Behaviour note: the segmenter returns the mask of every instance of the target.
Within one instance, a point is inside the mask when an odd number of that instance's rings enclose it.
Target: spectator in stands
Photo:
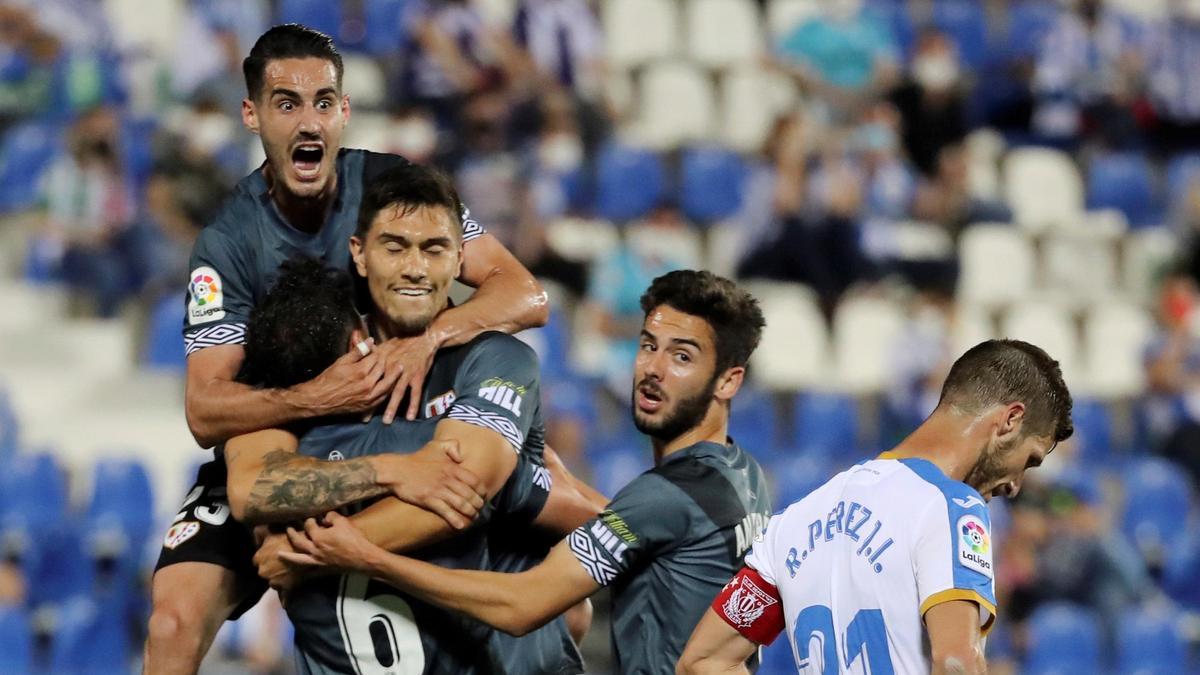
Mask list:
[[[916,219],[941,225],[955,238],[970,224],[982,222],[1008,222],[1012,220],[1011,210],[1002,202],[979,198],[971,193],[968,178],[968,164],[965,147],[962,143],[943,147],[939,153],[935,176],[919,182],[912,208],[912,214]]]
[[[99,108],[82,115],[70,131],[70,153],[51,167],[46,178],[45,199],[47,205],[44,234],[62,249],[61,264],[64,278],[89,308],[102,317],[114,317],[123,300],[142,287],[148,273],[147,264],[154,260],[146,231],[135,224],[136,207],[131,187],[119,159],[116,115],[111,110]]]
[[[852,161],[860,175],[864,191],[863,218],[901,219],[906,216],[910,207],[915,185],[915,177],[901,150],[900,134],[901,118],[896,108],[889,103],[878,102],[866,110],[860,123],[854,130],[850,142]]]
[[[1154,33],[1153,38],[1147,41],[1151,46],[1148,62],[1149,93],[1156,121],[1153,132],[1156,147],[1159,152],[1165,154],[1194,150],[1200,146],[1200,79],[1196,75],[1200,70],[1200,5],[1183,0],[1175,0],[1171,5],[1171,15]]]
[[[1034,131],[1046,138],[1062,142],[1074,142],[1090,136],[1110,147],[1124,147],[1134,143],[1139,137],[1134,107],[1142,90],[1145,67],[1144,30],[1136,21],[1098,0],[1080,0],[1072,6],[1062,9],[1053,27],[1049,30],[1037,57],[1032,85],[1035,97],[1035,108],[1032,123]]]
[[[931,29],[923,32],[917,42],[911,66],[902,85],[891,94],[891,100],[901,114],[903,145],[909,158],[923,175],[932,176],[937,172],[938,156],[945,146],[961,143],[967,133],[966,105],[963,89],[961,60],[954,44],[944,33]]]
[[[508,247],[513,248],[516,228],[520,218],[525,189],[520,180],[520,162],[508,135],[510,102],[502,88],[491,87],[471,95],[463,108],[463,123],[462,138],[464,154],[457,162],[454,176],[456,185],[464,202],[471,205],[473,217],[487,223],[489,231]]]
[[[585,0],[522,0],[516,10],[513,30],[516,43],[528,52],[536,66],[538,73],[587,100],[598,100],[603,82],[603,36],[596,16]]]
[[[436,121],[430,111],[418,106],[403,106],[394,110],[391,116],[391,125],[388,145],[380,150],[400,155],[418,164],[426,164],[433,161],[439,147],[439,137]]]
[[[629,397],[629,370],[635,358],[644,315],[640,306],[641,294],[655,278],[674,270],[686,267],[687,261],[668,257],[657,251],[651,252],[638,249],[624,236],[621,245],[594,264],[588,287],[588,309],[594,331],[607,339],[604,375],[608,391],[623,406]],[[656,209],[644,221],[629,227],[647,227],[654,231],[668,232],[689,227],[674,204],[665,203]]]
[[[55,37],[41,29],[26,9],[0,5],[0,46],[3,56],[0,66],[0,132],[18,119],[46,113],[51,104],[56,65],[59,60],[61,45]]]
[[[1159,297],[1159,329],[1147,347],[1145,362],[1149,394],[1145,402],[1146,420],[1152,443],[1159,447],[1161,453],[1185,466],[1196,480],[1200,480],[1200,335],[1198,331],[1196,308],[1200,295],[1195,281],[1188,275],[1175,273],[1165,278]]]
[[[835,116],[853,119],[854,113],[893,87],[898,73],[899,52],[896,39],[888,25],[863,8],[861,0],[828,0],[819,4],[822,12],[805,21],[784,37],[778,47],[778,57],[782,66],[796,77],[815,98],[830,106]]]

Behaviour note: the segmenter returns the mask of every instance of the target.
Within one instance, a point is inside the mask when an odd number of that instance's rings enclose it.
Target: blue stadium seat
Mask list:
[[[1167,207],[1174,207],[1180,205],[1185,197],[1192,182],[1200,177],[1200,154],[1190,153],[1176,156],[1169,161],[1166,171],[1167,195]]]
[[[938,0],[934,3],[932,18],[933,24],[954,42],[963,61],[970,69],[978,70],[985,65],[988,53],[989,37],[985,12],[982,4],[973,0]]]
[[[801,499],[822,485],[846,466],[836,467],[823,456],[797,452],[795,453],[783,453],[771,459],[765,468],[774,480],[775,490],[773,507],[775,511],[781,511],[791,504]]]
[[[158,121],[150,116],[141,118],[126,118],[121,121],[121,156],[126,170],[133,183],[140,190],[152,173],[154,162],[153,140],[158,128]]]
[[[1027,631],[1030,640],[1022,672],[1029,674],[1070,673],[1101,673],[1101,639],[1099,622],[1094,614],[1089,610],[1070,603],[1052,602],[1038,607],[1027,620]]]
[[[143,362],[149,367],[169,371],[182,372],[186,365],[184,350],[184,342],[181,332],[185,313],[184,302],[178,294],[167,294],[156,303],[151,312],[148,324],[148,330],[143,358]]]
[[[1167,550],[1163,563],[1162,578],[1163,589],[1174,601],[1194,611],[1200,610],[1200,584],[1195,583],[1200,577],[1200,533],[1190,533],[1180,544]]]
[[[1075,441],[1080,458],[1087,464],[1094,462],[1104,462],[1111,458],[1113,446],[1111,413],[1106,405],[1097,399],[1076,399],[1072,408],[1072,417],[1075,427]]]
[[[0,385],[0,459],[8,458],[16,452],[19,446],[20,428],[15,408],[12,405],[6,389]]]
[[[642,217],[659,205],[666,192],[666,181],[664,169],[658,156],[651,151],[613,144],[605,148],[599,155],[597,167],[598,180],[596,209],[601,217],[619,223]]]
[[[738,445],[755,456],[761,458],[774,451],[780,438],[775,401],[770,394],[744,386],[733,401],[728,428],[728,433]]]
[[[405,38],[401,30],[401,23],[407,0],[364,0],[363,10],[366,30],[365,45],[368,52],[375,55],[388,55],[399,51]]]
[[[33,639],[27,614],[21,607],[0,605],[0,673],[20,675],[32,672]]]
[[[1122,211],[1132,226],[1143,226],[1153,224],[1159,215],[1155,205],[1155,193],[1151,166],[1145,156],[1138,153],[1114,153],[1096,157],[1089,166],[1087,181],[1087,209],[1113,208]]]
[[[645,443],[636,445],[624,445],[609,447],[602,450],[598,448],[589,448],[588,459],[592,467],[595,488],[605,495],[611,498],[636,477],[652,467],[652,453]]]
[[[298,23],[319,30],[338,40],[343,19],[341,2],[331,2],[327,0],[280,0],[277,6],[276,23]]]
[[[746,167],[738,155],[728,150],[716,148],[692,148],[682,155],[681,172],[680,201],[684,213],[692,222],[708,224],[731,216],[741,208]]]
[[[842,461],[857,458],[859,454],[858,429],[858,411],[856,402],[851,396],[815,393],[805,393],[797,396],[793,416],[794,433],[792,445],[802,453],[813,454]]]
[[[130,636],[125,623],[103,615],[96,604],[86,599],[79,598],[66,602],[58,613],[52,639],[51,654],[51,672],[58,674],[99,675],[126,675],[130,668]]]
[[[6,521],[11,517],[19,519],[35,531],[51,529],[60,525],[66,519],[67,501],[67,490],[64,472],[51,452],[43,450],[14,456],[8,460],[4,471],[0,473],[0,511]]]
[[[107,459],[97,462],[94,471],[94,487],[86,518],[89,532],[89,543],[94,553],[100,552],[118,554],[123,556],[138,553],[153,524],[154,503],[150,480],[145,466],[135,460]]]
[[[39,183],[44,172],[61,153],[63,148],[62,133],[54,125],[36,122],[30,122],[16,125],[8,131],[0,145],[0,212],[11,212],[32,208],[39,199]]]
[[[1003,45],[1003,50],[997,50],[995,61],[1034,58],[1040,50],[1044,39],[1053,27],[1061,10],[1054,1],[1040,0],[1020,0],[1010,4],[1008,29],[1005,41],[994,41],[997,46]]]
[[[900,52],[901,58],[906,62],[911,58],[915,41],[916,32],[906,2],[896,2],[888,0],[877,0],[866,4],[867,10],[883,21],[891,31]]]
[[[1180,633],[1178,614],[1170,607],[1142,608],[1131,613],[1122,613],[1116,628],[1117,672],[1141,675],[1169,675],[1185,672],[1187,668],[1187,647]]]
[[[1187,532],[1187,525],[1192,503],[1192,488],[1184,470],[1170,461],[1158,458],[1146,458],[1133,463],[1123,472],[1125,501],[1122,518],[1122,531],[1150,562],[1160,561],[1165,552],[1181,545]]]

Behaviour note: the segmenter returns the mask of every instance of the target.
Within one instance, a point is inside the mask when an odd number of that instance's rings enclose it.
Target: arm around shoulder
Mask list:
[[[543,326],[549,320],[549,305],[545,291],[535,277],[493,236],[485,233],[464,244],[464,259],[460,281],[477,289],[468,302],[441,313],[431,328],[443,347],[464,344],[483,332],[496,331],[512,334],[528,328]]]

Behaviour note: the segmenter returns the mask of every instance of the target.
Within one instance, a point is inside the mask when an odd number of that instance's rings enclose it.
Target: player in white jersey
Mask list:
[[[723,589],[693,633],[677,667],[677,673],[746,673],[745,660],[785,629],[800,673],[889,675],[896,673],[974,674],[987,672],[982,639],[996,617],[991,529],[986,502],[995,495],[1016,496],[1026,469],[1038,466],[1057,443],[1072,435],[1071,400],[1057,363],[1037,346],[1018,341],[994,340],[975,346],[955,362],[944,384],[938,406],[928,419],[892,451],[849,468],[773,518],[738,574]]]

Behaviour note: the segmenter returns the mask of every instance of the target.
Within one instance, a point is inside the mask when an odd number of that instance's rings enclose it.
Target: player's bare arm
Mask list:
[[[534,521],[533,525],[565,537],[575,529],[598,515],[607,504],[609,500],[571,474],[554,451],[546,446],[544,453],[546,468],[551,472],[552,486],[545,505]]]
[[[456,444],[438,440],[409,455],[379,455],[340,461],[328,461],[297,454],[298,439],[287,430],[271,429],[237,437],[226,443],[225,458],[228,470],[228,493],[233,516],[249,524],[295,521],[349,504],[390,493],[434,514],[456,530],[466,527],[483,505],[483,498],[475,491],[478,480],[469,469],[458,464],[462,457]]]
[[[929,635],[931,670],[932,675],[983,675],[988,671],[981,637],[980,618],[980,607],[970,600],[952,600],[932,606],[924,615],[926,629]]]
[[[403,372],[396,381],[384,415],[385,423],[393,420],[404,397],[408,394],[410,403],[405,415],[408,420],[416,419],[424,380],[438,349],[467,343],[483,332],[494,331],[512,334],[525,329],[544,325],[549,317],[548,301],[542,286],[524,266],[493,236],[485,233],[465,244],[460,281],[477,289],[470,299],[461,305],[443,310],[424,333],[413,337],[392,339],[380,347],[390,363],[399,363]]]
[[[200,447],[210,447],[234,436],[279,426],[299,419],[370,410],[381,404],[392,390],[401,373],[403,363],[389,363],[376,353],[350,352],[311,381],[286,389],[259,389],[234,381],[245,356],[242,345],[220,345],[199,350],[188,356],[185,398],[185,412],[190,430]]]
[[[746,663],[759,646],[739,633],[717,614],[713,609],[709,608],[698,623],[687,644],[676,667],[676,675],[748,674]]]
[[[565,542],[556,545],[542,563],[528,571],[517,574],[467,570],[452,570],[391,553],[371,543],[349,520],[331,512],[324,520],[325,527],[313,521],[306,523],[304,535],[294,530],[289,533],[294,552],[281,552],[281,558],[298,565],[354,570],[370,575],[431,603],[460,612],[512,635],[524,635],[542,626],[597,590],[599,586],[581,565]]]

